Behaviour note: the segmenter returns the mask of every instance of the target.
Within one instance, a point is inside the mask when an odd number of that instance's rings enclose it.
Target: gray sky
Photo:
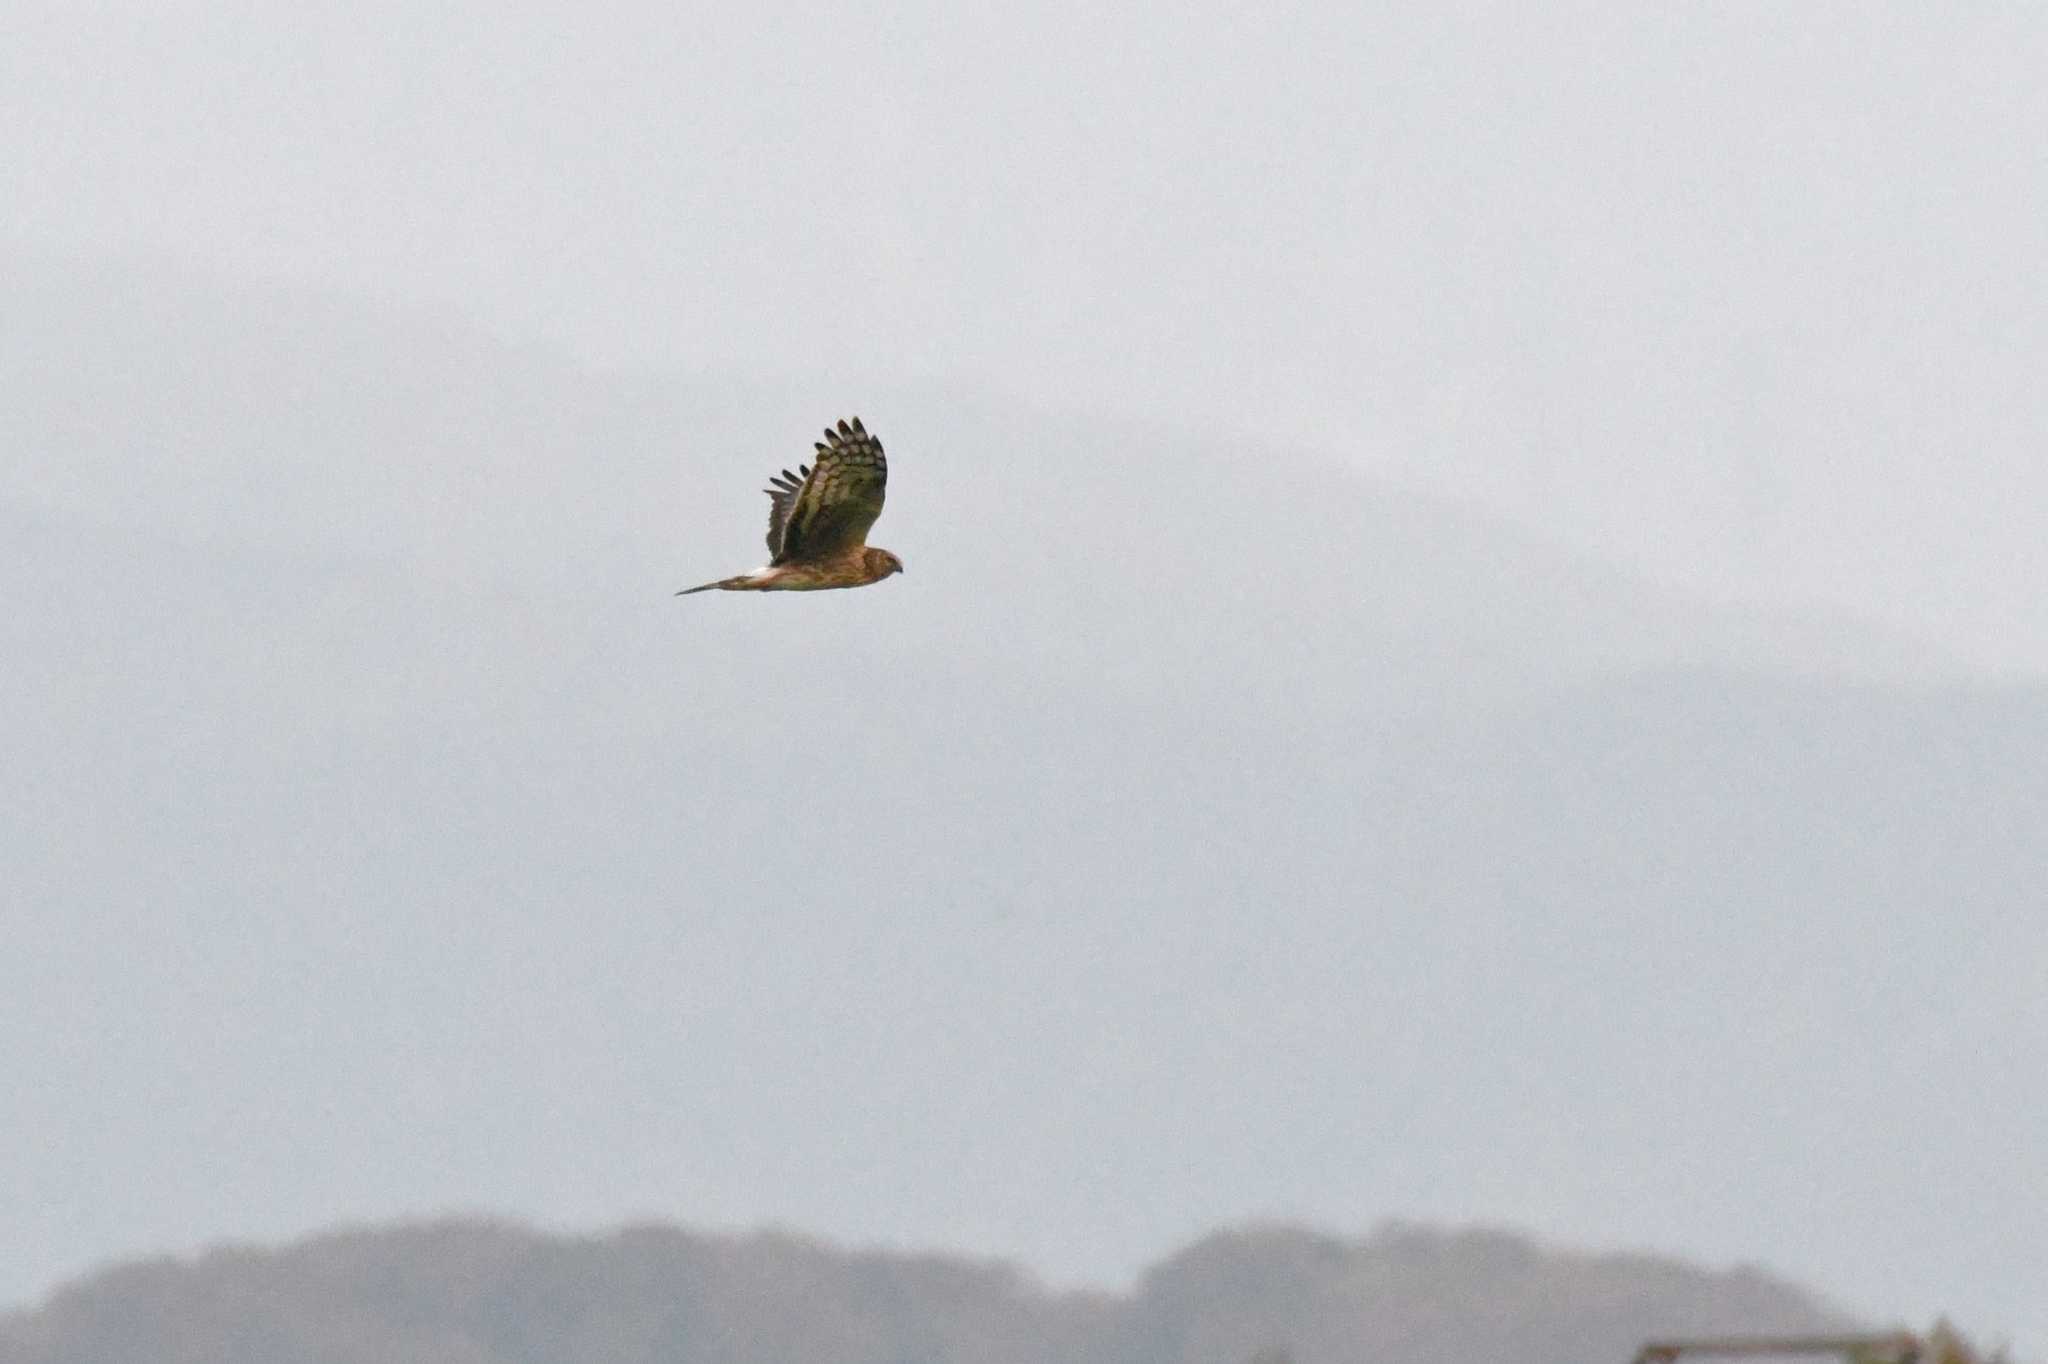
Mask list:
[[[2036,379],[2048,354],[2048,175],[2034,151],[2048,139],[2048,22],[2033,6],[1699,5],[1112,7],[816,7],[397,5],[371,2],[271,8],[175,3],[19,6],[0,63],[0,159],[11,187],[0,228],[25,243],[160,250],[393,299],[441,299],[606,362],[746,377],[812,375],[845,388],[910,374],[968,378],[1057,408],[1081,405],[1280,440],[1482,496],[1578,541],[1724,595],[1829,599],[1937,634],[1987,662],[2048,668],[2042,506],[2048,407]]]
[[[12,622],[13,703],[19,847],[34,888],[14,964],[49,1149],[10,1192],[58,1205],[5,1269],[14,1293],[99,1256],[471,1201],[576,1221],[650,1212],[1018,1251],[1055,1276],[1118,1274],[1222,1216],[1504,1218],[1567,1238],[1772,1262],[1875,1311],[1951,1308],[2048,1340],[2034,1273],[2048,942],[2036,902],[2039,696],[1775,693],[1819,664],[1896,680],[2048,671],[2043,498],[2048,19],[2025,7],[1510,7],[810,11],[161,4],[20,7],[0,56],[6,439],[29,456],[2,485],[38,584]],[[777,846],[791,900],[762,889],[797,750],[775,724],[818,703],[805,636],[762,642],[758,616],[654,614],[638,594],[746,566],[759,551],[754,477],[801,454],[800,433],[858,402],[891,443],[899,479],[878,535],[911,569],[874,594],[784,604],[882,705],[847,720],[818,785],[844,803],[881,793],[886,865],[828,914],[869,829],[831,818],[810,850]],[[1680,664],[1776,674],[1757,693],[1700,682],[1640,702],[1646,733],[1692,735],[1705,758],[1634,741],[1629,673]],[[1967,1008],[1883,1008],[1934,978],[1985,982]],[[1072,553],[1015,555],[977,529],[996,513]],[[1930,1237],[1932,1269],[1892,1253],[1899,1208]],[[1929,1134],[1915,1103],[1977,1115],[1972,1132]],[[1476,497],[1530,526],[1524,533],[1415,490]],[[1671,998],[1643,962],[1704,981]],[[1153,574],[1125,600],[1101,576]]]

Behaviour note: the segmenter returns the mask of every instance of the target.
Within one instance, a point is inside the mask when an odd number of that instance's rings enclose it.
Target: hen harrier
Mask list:
[[[825,441],[817,442],[813,465],[772,477],[765,492],[772,498],[767,541],[772,557],[767,567],[677,592],[681,596],[713,589],[741,591],[816,590],[864,586],[903,571],[903,563],[893,552],[865,545],[865,537],[883,509],[888,469],[882,446],[855,418],[825,429]]]

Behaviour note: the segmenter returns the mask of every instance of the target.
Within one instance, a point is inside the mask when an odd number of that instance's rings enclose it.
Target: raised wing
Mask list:
[[[810,473],[810,466],[800,464],[796,475],[785,469],[769,480],[770,486],[763,490],[771,499],[771,510],[767,534],[767,544],[770,554],[779,562],[784,528],[804,480]]]
[[[825,430],[825,440],[817,443],[813,464],[799,484],[786,471],[770,490],[772,564],[827,558],[850,547],[860,545],[883,509],[888,465],[881,445],[856,418]]]

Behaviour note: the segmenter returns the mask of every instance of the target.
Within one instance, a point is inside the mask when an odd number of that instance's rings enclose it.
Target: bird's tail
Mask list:
[[[689,595],[710,590],[749,590],[758,586],[758,580],[752,574],[744,574],[710,582],[676,592],[676,596]]]

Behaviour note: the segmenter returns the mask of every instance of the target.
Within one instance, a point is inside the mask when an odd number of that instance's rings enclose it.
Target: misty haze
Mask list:
[[[27,5],[0,52],[0,514],[14,589],[0,628],[0,853],[7,865],[0,1359],[957,1360],[1624,1360],[1646,1334],[1957,1323],[2027,1360],[2048,1357],[2048,539],[2048,170],[2048,16],[2028,10],[1748,6],[964,12],[372,3],[255,11],[210,3]],[[763,561],[764,481],[856,414],[888,445],[888,505],[873,534],[909,571],[854,592],[669,595]]]

